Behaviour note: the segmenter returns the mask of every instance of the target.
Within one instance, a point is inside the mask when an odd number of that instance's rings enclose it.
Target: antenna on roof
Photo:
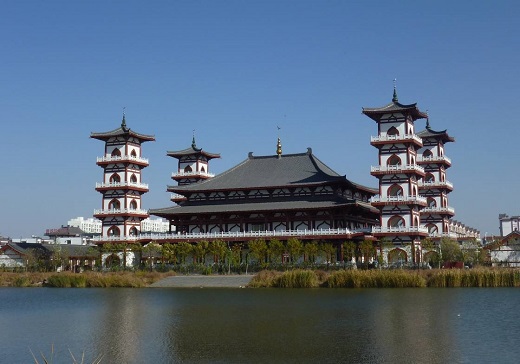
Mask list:
[[[195,129],[193,129],[192,145],[192,148],[196,149],[194,148],[196,148],[195,133]]]
[[[397,79],[395,78],[394,77],[393,84],[393,95],[392,102],[398,102],[398,100],[396,88],[396,83]]]

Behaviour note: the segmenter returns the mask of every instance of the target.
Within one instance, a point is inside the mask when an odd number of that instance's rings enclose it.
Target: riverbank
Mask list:
[[[262,271],[254,275],[176,275],[175,271],[165,273],[144,271],[128,272],[87,272],[83,273],[29,272],[18,273],[0,272],[0,287],[113,287],[124,287],[193,288],[206,287],[235,288],[260,288],[264,287],[291,288],[413,288],[430,287],[434,288],[449,287],[520,287],[520,270],[508,268],[475,268],[473,269],[393,270],[342,270],[332,271],[296,269],[283,272],[275,271]]]

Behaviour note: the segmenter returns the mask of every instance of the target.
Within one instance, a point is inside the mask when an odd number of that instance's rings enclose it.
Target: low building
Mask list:
[[[520,232],[514,231],[509,234],[500,240],[485,246],[484,249],[490,253],[488,255],[492,266],[520,267]]]
[[[83,217],[78,217],[70,220],[66,224],[70,227],[76,227],[82,230],[85,234],[98,235],[102,234],[102,221],[97,219],[93,218],[84,219]]]
[[[87,234],[77,227],[67,226],[62,226],[61,228],[53,229],[46,229],[45,235],[51,239],[53,244],[79,245],[88,245],[91,239],[91,235]]]
[[[25,268],[32,263],[36,261],[47,261],[50,257],[51,253],[43,244],[37,243],[14,243],[12,242],[5,245],[0,248],[0,267],[13,269],[16,268]]]

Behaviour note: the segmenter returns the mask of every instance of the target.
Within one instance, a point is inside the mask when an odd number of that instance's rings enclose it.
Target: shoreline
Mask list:
[[[470,269],[397,270],[338,270],[330,271],[295,269],[283,272],[265,270],[254,274],[214,275],[179,275],[174,272],[165,273],[144,271],[96,272],[73,273],[69,272],[0,272],[0,287],[24,287],[101,288],[119,287],[138,288],[294,288],[427,288],[456,287],[520,287],[520,269],[510,268],[474,268]]]

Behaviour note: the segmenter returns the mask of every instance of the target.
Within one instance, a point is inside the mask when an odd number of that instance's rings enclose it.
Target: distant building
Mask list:
[[[516,231],[513,231],[506,236],[499,240],[493,243],[487,245],[483,248],[488,251],[492,266],[520,267],[520,232]]]
[[[170,228],[170,226],[169,222],[163,219],[159,218],[155,219],[147,218],[141,221],[141,233],[165,233],[169,232]]]
[[[503,238],[504,237],[511,233],[515,231],[519,231],[520,229],[520,216],[514,216],[510,217],[506,214],[499,214],[500,230],[500,234]]]
[[[80,228],[71,226],[68,226],[55,229],[46,229],[45,235],[49,237],[54,244],[77,245],[86,245],[91,241],[91,236],[84,233]]]
[[[76,227],[82,230],[85,234],[98,235],[102,234],[102,221],[97,219],[91,218],[85,219],[82,217],[78,217],[68,221],[67,224],[70,227]]]

